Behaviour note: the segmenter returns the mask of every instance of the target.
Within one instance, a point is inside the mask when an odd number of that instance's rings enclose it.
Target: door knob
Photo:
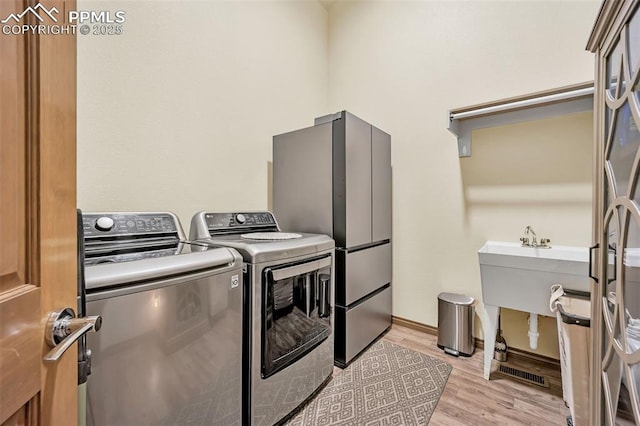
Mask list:
[[[52,349],[44,358],[44,362],[56,362],[73,343],[86,333],[90,331],[97,331],[101,328],[102,320],[101,316],[91,316],[80,318],[76,318],[75,313],[72,308],[66,308],[59,312],[53,312],[50,314],[46,324],[45,337],[47,343]]]

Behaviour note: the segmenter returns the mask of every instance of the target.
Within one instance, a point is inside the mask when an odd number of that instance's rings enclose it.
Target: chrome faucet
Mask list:
[[[520,238],[522,245],[527,247],[546,248],[551,248],[550,243],[550,239],[542,238],[538,244],[537,237],[535,232],[531,226],[526,226],[524,233],[524,236]]]
[[[525,241],[529,242],[528,241],[529,234],[532,234],[532,240],[530,245],[533,247],[537,247],[537,236],[535,232],[531,226],[527,226],[525,229],[524,234]]]

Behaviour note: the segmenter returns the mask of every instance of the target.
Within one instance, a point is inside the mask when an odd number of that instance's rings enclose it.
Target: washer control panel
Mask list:
[[[89,214],[83,214],[83,225],[85,237],[124,235],[149,234],[158,233],[177,233],[179,229],[177,224],[177,220],[175,216],[169,213],[145,213],[137,214],[103,213]]]
[[[268,212],[245,212],[239,213],[205,213],[204,217],[209,230],[214,231],[225,229],[234,229],[238,228],[249,229],[254,229],[275,228],[277,231],[277,224],[272,213]]]

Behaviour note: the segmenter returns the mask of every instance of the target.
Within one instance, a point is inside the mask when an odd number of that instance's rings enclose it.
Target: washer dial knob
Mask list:
[[[105,216],[98,218],[95,224],[95,228],[98,230],[103,231],[109,231],[113,228],[114,224],[114,220],[112,218]]]
[[[236,222],[240,224],[244,224],[246,220],[246,218],[243,214],[239,213],[241,214],[237,214],[235,217]]]

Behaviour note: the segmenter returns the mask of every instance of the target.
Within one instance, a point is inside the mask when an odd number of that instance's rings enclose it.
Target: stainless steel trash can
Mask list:
[[[572,421],[574,426],[590,425],[589,406],[589,396],[588,392],[590,372],[589,359],[589,353],[591,349],[590,336],[590,297],[589,293],[567,290],[563,290],[561,286],[553,285],[550,306],[556,314],[560,354],[563,398],[570,410]]]
[[[462,295],[453,293],[440,293],[438,296],[438,335],[437,346],[442,349],[447,353],[456,356],[470,356],[475,352],[474,331],[474,321],[476,300],[472,297]]]

